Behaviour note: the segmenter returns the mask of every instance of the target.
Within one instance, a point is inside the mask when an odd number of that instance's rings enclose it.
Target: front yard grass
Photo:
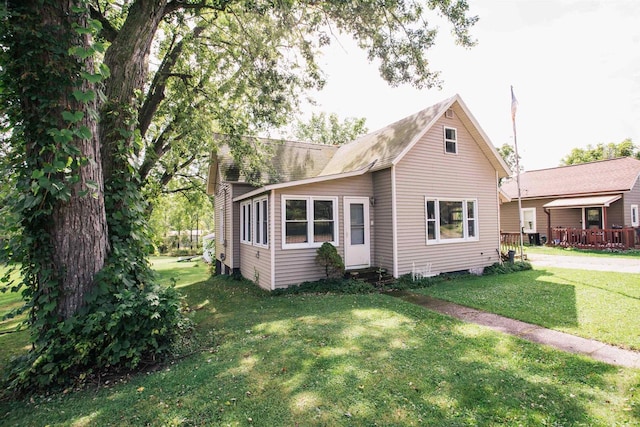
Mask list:
[[[420,289],[415,292],[472,307],[587,338],[591,338],[628,349],[640,350],[640,274],[589,271],[554,268],[540,268],[519,273],[497,276],[468,277],[449,282],[441,282],[431,287]]]
[[[556,350],[456,320],[382,294],[270,296],[249,282],[218,278],[181,285],[196,321],[199,350],[166,366],[125,380],[81,391],[0,403],[0,425],[123,425],[215,425],[248,426],[303,425],[427,425],[450,426],[529,425],[586,425],[590,426],[633,425],[640,424],[640,370],[620,368]]]
[[[533,255],[538,254],[550,255],[569,256],[605,257],[631,257],[640,258],[640,250],[634,249],[622,251],[615,250],[615,251],[606,250],[582,249],[545,246],[525,246],[525,253]]]

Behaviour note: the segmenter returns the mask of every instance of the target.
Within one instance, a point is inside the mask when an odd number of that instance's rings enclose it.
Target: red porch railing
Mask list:
[[[594,229],[562,228],[556,227],[551,229],[551,237],[548,241],[549,244],[557,246],[582,248],[583,249],[627,249],[634,248],[637,243],[637,236],[635,228],[607,229]]]

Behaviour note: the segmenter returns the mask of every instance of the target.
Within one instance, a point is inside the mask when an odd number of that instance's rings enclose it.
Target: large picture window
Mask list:
[[[452,199],[434,199],[426,198],[425,202],[427,238],[427,243],[441,243],[462,241],[477,240],[478,236],[477,203],[476,199],[464,199],[460,200]]]
[[[322,243],[327,242],[337,245],[337,198],[302,196],[283,196],[283,248],[319,247]]]

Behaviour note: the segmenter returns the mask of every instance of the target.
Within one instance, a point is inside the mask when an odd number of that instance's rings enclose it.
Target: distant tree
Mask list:
[[[521,158],[519,155],[516,162],[516,155],[514,146],[508,143],[504,143],[503,145],[497,148],[498,153],[499,153],[505,162],[509,167],[512,173],[516,173],[518,169],[517,164],[521,172],[523,170],[523,166],[521,162]]]
[[[295,138],[302,141],[320,143],[330,145],[340,145],[353,140],[359,136],[365,134],[368,130],[365,124],[366,118],[347,118],[340,122],[337,114],[333,113],[328,115],[323,112],[318,114],[313,113],[308,122],[298,120],[294,128],[293,133]]]
[[[561,165],[571,165],[621,157],[632,157],[640,159],[640,148],[633,144],[632,139],[628,138],[617,144],[612,142],[607,144],[599,143],[595,147],[590,144],[585,148],[575,148],[566,156],[561,161]]]

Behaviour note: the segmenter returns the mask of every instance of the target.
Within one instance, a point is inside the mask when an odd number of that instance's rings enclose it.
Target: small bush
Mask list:
[[[56,326],[41,334],[41,339],[35,342],[35,347],[26,355],[14,360],[2,379],[5,391],[17,393],[31,393],[43,390],[53,390],[82,382],[91,375],[108,371],[135,370],[141,363],[153,364],[161,361],[172,353],[172,344],[177,337],[186,335],[192,328],[191,321],[183,315],[181,294],[173,287],[165,288],[153,283],[137,289],[124,289],[117,293],[103,292],[98,294],[73,317],[59,322]]]
[[[341,277],[344,273],[345,268],[344,263],[336,248],[330,243],[326,242],[317,250],[316,261],[325,271],[326,279]]]
[[[288,287],[274,290],[270,293],[275,296],[286,295],[290,295],[310,293],[320,294],[323,293],[350,294],[362,294],[375,292],[376,290],[371,284],[357,280],[335,279],[322,279],[322,280],[310,282],[304,282],[298,285]]]
[[[516,262],[512,264],[506,263],[496,263],[492,265],[485,268],[483,274],[485,276],[489,275],[514,273],[514,272],[530,270],[532,269],[532,265],[528,262],[524,262]]]

